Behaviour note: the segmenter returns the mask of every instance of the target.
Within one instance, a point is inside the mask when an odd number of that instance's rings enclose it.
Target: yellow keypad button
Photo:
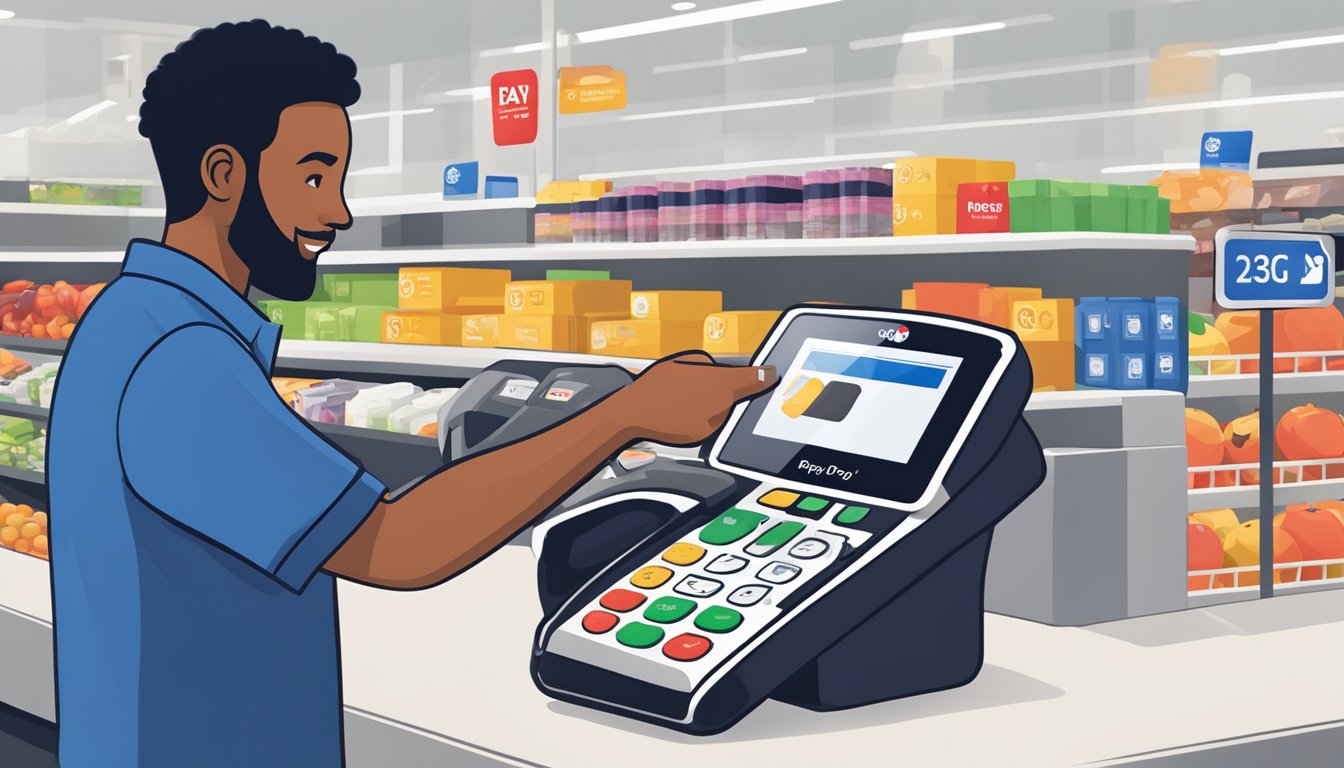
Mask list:
[[[662,559],[675,565],[690,565],[699,561],[706,553],[705,549],[696,545],[684,542],[680,542],[669,547],[662,555]]]
[[[672,570],[659,566],[649,566],[638,571],[630,579],[631,584],[642,589],[653,589],[659,587],[669,580],[673,574]]]
[[[773,490],[761,496],[758,502],[763,505],[781,509],[785,509],[792,506],[799,499],[799,494],[793,492],[781,490]]]

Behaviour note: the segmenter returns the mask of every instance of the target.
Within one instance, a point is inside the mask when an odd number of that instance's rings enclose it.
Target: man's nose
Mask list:
[[[347,230],[352,226],[353,218],[342,192],[338,194],[325,213],[320,214],[319,219],[323,225],[339,231]]]

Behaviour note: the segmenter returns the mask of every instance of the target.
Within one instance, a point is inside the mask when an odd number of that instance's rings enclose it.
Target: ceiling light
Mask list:
[[[803,46],[799,48],[784,49],[743,55],[739,57],[732,57],[675,64],[654,66],[652,70],[654,74],[661,74],[726,66],[738,63],[785,57],[806,54],[809,50]]]
[[[783,167],[792,167],[810,165],[838,164],[852,161],[887,158],[913,157],[915,153],[908,150],[863,153],[844,155],[829,155],[742,162],[659,168],[628,171],[585,174],[580,174],[579,179],[584,181],[620,178],[643,177],[653,177],[663,175]]]
[[[426,114],[433,112],[434,108],[425,108],[397,110],[358,114],[349,116],[349,120],[353,122],[363,120],[379,118]]]
[[[1178,170],[1195,170],[1200,168],[1199,163],[1181,162],[1172,163],[1156,163],[1114,166],[1102,168],[1099,173],[1106,174],[1113,174],[1147,172],[1156,172]]]
[[[646,21],[588,30],[575,35],[580,43],[601,42],[731,21],[841,2],[841,0],[754,0],[749,2],[718,8],[653,19]]]
[[[674,11],[681,12],[692,10],[697,7],[695,2],[676,2],[671,5],[671,9]]]
[[[126,115],[125,120],[126,122],[131,123],[139,121],[140,119],[139,115],[136,114]]]
[[[65,124],[72,125],[80,123],[116,105],[116,102],[111,100],[104,100],[71,116],[64,121]]]
[[[636,121],[695,115],[741,111],[787,106],[804,105],[815,103],[815,99],[811,97],[793,99],[728,105],[628,115],[622,115],[619,120],[626,121]]]
[[[860,50],[947,38],[1000,30],[1010,27],[1022,26],[1053,21],[1054,16],[1040,14],[995,22],[922,30],[891,36],[850,41],[849,46],[850,50]]]
[[[11,19],[16,16],[15,12],[8,10],[0,9],[0,21]]]
[[[1203,57],[1220,56],[1232,56],[1286,50],[1290,49],[1334,45],[1344,43],[1344,35],[1334,35],[1292,39],[1263,44],[1257,44],[1205,50],[1191,52],[1186,55]]]
[[[750,54],[745,54],[738,57],[738,62],[745,62],[762,60],[806,54],[808,50],[805,46],[800,48],[783,49]]]
[[[116,61],[127,62],[130,60],[131,56],[128,54],[124,54],[113,57],[112,60]]]
[[[479,56],[484,58],[518,54],[541,52],[551,47],[551,42],[536,42],[493,49],[487,49],[480,52]],[[561,48],[568,47],[568,35],[558,35],[557,47]]]
[[[475,87],[456,89],[447,91],[443,94],[450,97],[471,97],[473,101],[478,101],[487,99],[489,95],[489,86],[480,86]]]

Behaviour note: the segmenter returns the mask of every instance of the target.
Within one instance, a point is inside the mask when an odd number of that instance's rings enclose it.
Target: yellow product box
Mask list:
[[[572,318],[573,328],[571,339],[573,343],[573,351],[581,353],[591,353],[592,327],[595,323],[616,320],[629,320],[629,312],[612,313],[592,313]]]
[[[955,234],[957,227],[957,199],[955,194],[950,196],[934,195],[899,195],[893,198],[893,234],[897,236],[915,236],[922,235]]]
[[[702,340],[704,322],[642,320],[631,320],[596,321],[592,324],[590,347],[591,353],[615,356],[657,359],[679,352],[698,349]]]
[[[498,347],[553,351],[574,351],[573,335],[575,323],[575,317],[560,315],[514,315],[506,314],[501,317]]]
[[[399,270],[398,305],[400,309],[420,310],[456,314],[481,314],[501,311],[505,289],[511,278],[510,270],[449,267],[406,267]]]
[[[567,204],[579,201],[587,201],[596,200],[612,190],[613,186],[612,181],[600,180],[593,181],[549,181],[536,196],[536,204]]]
[[[461,344],[465,347],[495,347],[499,345],[502,314],[483,314],[479,315],[468,315],[462,316]]]
[[[774,311],[731,311],[712,313],[704,320],[703,349],[713,355],[749,356],[755,352],[771,329],[781,313]]]
[[[396,343],[452,346],[461,344],[462,321],[460,315],[429,312],[405,311],[383,312],[381,341],[385,343]]]
[[[975,170],[975,182],[1003,182],[1015,180],[1016,165],[1014,161],[977,160]]]
[[[1073,341],[1023,341],[1023,345],[1032,365],[1034,391],[1067,391],[1075,389],[1075,349]]]
[[[1023,342],[1067,342],[1070,346],[1075,342],[1074,323],[1074,301],[1070,299],[1037,299],[1025,301],[1015,301],[1012,306],[1011,328]]]
[[[630,318],[671,321],[690,321],[703,322],[708,315],[722,310],[722,291],[691,291],[637,291],[630,294]]]
[[[627,280],[560,280],[556,281],[521,281],[508,283],[505,289],[504,314],[511,315],[554,316],[574,316],[596,313],[625,313],[629,311],[632,282]]]
[[[980,291],[980,321],[1010,329],[1012,321],[1014,302],[1042,299],[1042,292],[1040,288],[1021,287],[990,287]]]
[[[916,290],[912,289],[906,289],[901,291],[901,308],[909,310],[917,310]]]
[[[896,160],[893,174],[893,192],[896,197],[916,195],[925,196],[941,195],[955,198],[959,184],[977,182],[977,164],[982,161],[965,158],[937,157],[915,157]]]

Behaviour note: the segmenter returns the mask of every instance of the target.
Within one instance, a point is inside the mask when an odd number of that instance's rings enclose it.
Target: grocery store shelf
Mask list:
[[[488,348],[472,348],[371,343],[286,340],[281,342],[276,367],[326,371],[349,374],[395,374],[449,378],[469,378],[490,365],[503,360],[511,360],[579,364],[614,364],[638,370],[648,366],[652,361],[644,359],[609,357],[562,352]]]
[[[42,339],[4,334],[0,334],[0,348],[13,352],[25,351],[56,354],[63,354],[67,343],[66,340]]]
[[[1300,481],[1293,479],[1307,469],[1320,468],[1321,475],[1327,475],[1328,469],[1344,466],[1344,459],[1304,461],[1276,461],[1273,466],[1290,482],[1280,482],[1274,486],[1274,505],[1302,504],[1327,499],[1344,498],[1344,479],[1331,479]],[[1188,512],[1225,508],[1242,509],[1257,507],[1259,503],[1259,485],[1245,485],[1190,489],[1188,493]],[[1257,470],[1259,466],[1252,464],[1230,464],[1218,466],[1189,468],[1189,475],[1217,478],[1220,472],[1240,484],[1242,470]]]
[[[1190,377],[1188,399],[1204,399],[1208,398],[1257,396],[1259,392],[1259,374],[1229,374],[1225,375],[1202,375]],[[1274,394],[1291,395],[1304,395],[1328,392],[1344,392],[1344,371],[1327,371],[1311,373],[1279,373],[1274,376]]]
[[[353,216],[369,216],[400,215],[420,213],[453,213],[477,211],[535,208],[535,197],[476,199],[444,199],[440,193],[418,194],[348,199],[347,204]]]
[[[1186,235],[1152,235],[1093,232],[1062,232],[1054,233],[1017,233],[826,239],[678,241],[674,242],[545,244],[521,246],[331,251],[321,257],[322,266],[389,265],[435,263],[619,260],[644,260],[735,257],[777,258],[843,256],[888,256],[1056,250],[1193,250],[1194,238]]]
[[[16,403],[0,402],[0,415],[21,417],[44,422],[48,420],[49,414],[49,409],[38,406]]]
[[[46,482],[45,475],[43,472],[4,466],[0,466],[0,479],[25,483],[30,485],[45,486]]]
[[[165,209],[159,208],[123,206],[36,203],[0,203],[0,214],[43,215],[64,215],[120,217],[164,218]]]

